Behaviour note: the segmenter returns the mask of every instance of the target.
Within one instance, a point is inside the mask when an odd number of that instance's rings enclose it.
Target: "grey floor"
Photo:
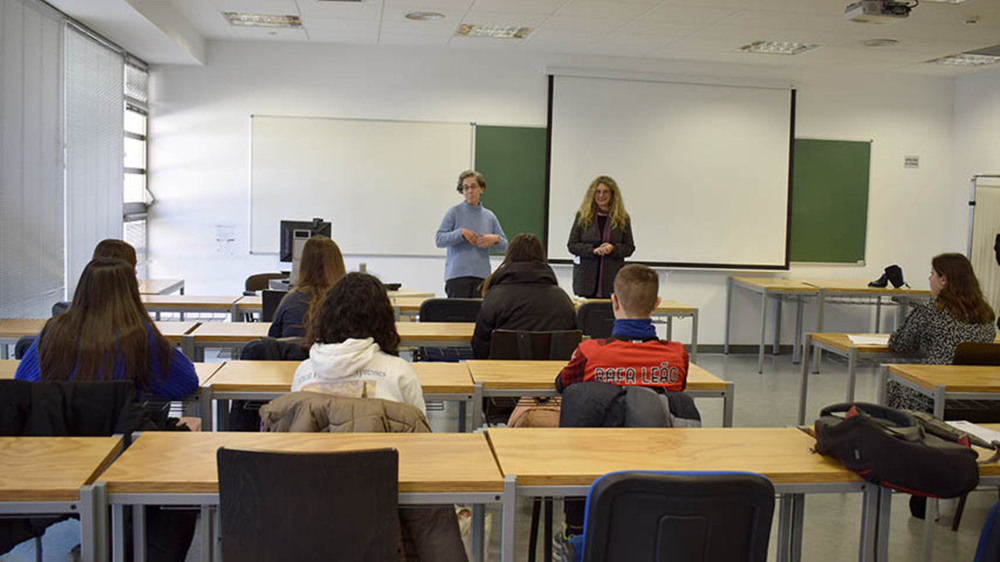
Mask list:
[[[788,354],[767,357],[763,375],[757,373],[757,355],[700,354],[698,364],[721,378],[735,382],[735,425],[743,427],[769,427],[795,425],[797,412],[800,370]],[[803,561],[856,561],[860,526],[861,494],[807,495],[803,547]],[[941,516],[934,528],[932,560],[973,560],[979,533],[988,511],[997,500],[997,491],[985,489],[970,495],[959,532],[951,532],[950,526],[955,507],[955,501],[941,501]],[[893,505],[890,536],[890,561],[921,560],[925,522],[910,517],[905,496],[896,496]],[[846,365],[837,358],[826,355],[820,373],[811,376],[807,419],[813,420],[822,406],[843,401],[846,393]],[[78,523],[71,521],[52,527],[44,538],[44,560],[67,560],[69,550],[79,542]],[[524,500],[518,504],[516,539],[516,560],[526,560],[531,505]],[[874,401],[876,397],[876,367],[859,368],[857,400]],[[697,399],[705,427],[721,427],[722,399]],[[455,422],[453,409],[429,411],[428,416],[435,431],[450,431]],[[499,560],[499,509],[492,509],[488,560]],[[35,559],[34,546],[29,542],[21,545],[0,560],[29,561]],[[561,524],[561,508],[556,506],[556,525]],[[775,559],[773,548],[768,559]]]

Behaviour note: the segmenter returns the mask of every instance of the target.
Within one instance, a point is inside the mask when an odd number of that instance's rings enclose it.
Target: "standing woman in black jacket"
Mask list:
[[[615,180],[607,176],[598,176],[590,185],[575,218],[568,240],[568,251],[574,255],[573,290],[576,295],[588,298],[608,298],[613,291],[613,284],[616,274],[624,265],[624,260],[634,253],[635,247],[629,215],[626,211],[619,188]]]
[[[558,285],[554,272],[547,264],[545,250],[539,239],[531,234],[521,233],[510,241],[504,260],[483,283],[483,301],[477,317],[472,343],[475,358],[484,359],[489,357],[493,329],[526,330],[575,330],[575,312],[573,304],[568,295]]]

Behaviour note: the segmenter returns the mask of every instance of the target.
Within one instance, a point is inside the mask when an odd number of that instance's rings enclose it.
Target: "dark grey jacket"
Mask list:
[[[587,297],[595,296],[598,283],[598,273],[601,269],[601,263],[603,259],[602,285],[606,296],[612,292],[614,279],[618,272],[624,265],[624,260],[635,252],[635,245],[630,220],[627,216],[624,229],[611,228],[609,243],[614,246],[614,250],[606,256],[594,256],[593,250],[602,244],[600,233],[598,231],[596,218],[589,227],[580,227],[579,222],[579,214],[577,214],[573,222],[567,246],[570,253],[578,257],[579,263],[574,264],[573,277],[573,290],[576,295]]]

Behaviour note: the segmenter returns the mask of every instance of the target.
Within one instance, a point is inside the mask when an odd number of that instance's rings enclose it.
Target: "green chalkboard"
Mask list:
[[[856,263],[864,261],[865,253],[871,142],[795,139],[794,145],[789,260],[795,262]]]
[[[535,234],[543,242],[546,203],[545,176],[545,166],[547,151],[546,128],[485,126],[477,125],[475,132],[475,167],[486,177],[487,187],[483,195],[483,204],[496,214],[508,238],[512,239],[516,234],[524,232]]]

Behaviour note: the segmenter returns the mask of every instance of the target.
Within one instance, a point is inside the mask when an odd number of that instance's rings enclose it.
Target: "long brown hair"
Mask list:
[[[509,244],[503,260],[494,272],[486,279],[482,285],[482,295],[485,296],[492,284],[495,277],[506,269],[511,263],[524,262],[535,262],[546,263],[546,254],[545,249],[540,240],[532,234],[528,233],[520,233],[513,238]]]
[[[103,258],[113,258],[122,260],[131,265],[135,269],[137,265],[137,256],[134,247],[126,242],[116,239],[103,239],[95,247],[92,259]]]
[[[53,381],[67,380],[72,376],[75,381],[112,380],[115,374],[115,365],[120,362],[124,369],[125,378],[134,380],[139,388],[148,388],[150,383],[150,343],[154,345],[164,365],[161,373],[167,373],[172,352],[170,345],[160,333],[146,311],[140,299],[134,267],[121,259],[97,258],[88,263],[80,277],[72,302],[66,312],[49,320],[42,331],[38,347],[42,380]]]
[[[400,340],[395,323],[395,313],[383,284],[376,277],[363,273],[353,272],[344,276],[327,291],[321,302],[308,326],[305,342],[307,346],[317,343],[329,344],[342,342],[349,338],[360,339],[371,337],[380,347],[383,352],[397,356]]]
[[[304,245],[300,261],[295,289],[300,292],[311,294],[312,298],[309,307],[303,317],[303,324],[308,325],[309,321],[326,291],[346,274],[346,270],[342,254],[338,245],[331,238],[321,235],[317,235],[309,238]]]
[[[995,313],[984,297],[970,262],[964,255],[957,253],[945,253],[932,258],[932,266],[937,275],[945,277],[945,283],[936,299],[936,305],[939,310],[946,308],[959,321],[976,324],[992,323],[995,318]]]
[[[597,211],[597,205],[595,201],[595,192],[598,186],[603,184],[611,190],[611,200],[609,204],[609,218],[613,229],[621,229],[625,227],[625,223],[628,216],[617,182],[611,177],[602,175],[593,180],[587,190],[582,203],[578,211],[578,224],[585,228],[593,224],[595,215]]]

